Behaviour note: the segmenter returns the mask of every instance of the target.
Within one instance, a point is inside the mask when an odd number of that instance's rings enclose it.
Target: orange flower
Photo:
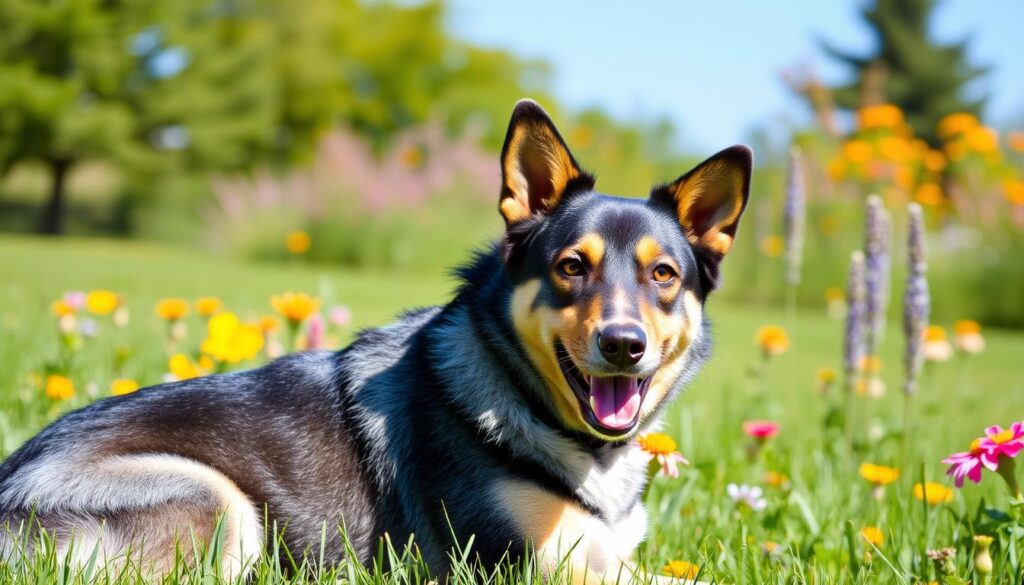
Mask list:
[[[983,336],[981,334],[981,326],[977,321],[971,320],[960,320],[955,323],[954,328],[955,334],[954,343],[957,349],[965,353],[974,354],[981,353],[984,349],[985,345]]]
[[[73,397],[75,393],[74,384],[70,379],[64,376],[56,374],[47,375],[44,392],[48,398],[59,401],[69,399]]]
[[[288,252],[296,255],[303,254],[309,250],[311,246],[311,237],[307,232],[300,230],[296,230],[287,234],[285,240],[285,247]]]
[[[269,315],[265,315],[260,317],[258,324],[261,332],[265,335],[279,329],[280,323],[278,319]]]
[[[871,374],[878,374],[882,368],[882,359],[878,356],[862,356],[860,363],[860,367],[861,371]]]
[[[897,106],[890,104],[879,104],[881,105],[869,106],[862,108],[858,111],[858,121],[859,127],[863,129],[884,128],[894,128],[900,125],[903,121],[903,113]]]
[[[879,140],[878,146],[880,155],[886,159],[895,162],[904,162],[911,154],[910,146],[905,139],[897,137],[884,137]]]
[[[768,325],[760,328],[755,337],[755,341],[759,345],[766,356],[778,355],[783,353],[789,348],[789,341],[786,331],[781,327],[773,325]]]
[[[846,160],[840,157],[835,157],[829,163],[827,169],[827,175],[832,181],[837,182],[844,180],[847,174],[847,164]]]
[[[185,299],[179,298],[167,298],[159,301],[155,308],[156,315],[161,318],[168,321],[176,321],[186,316],[189,311],[189,303]]]
[[[979,122],[973,114],[960,112],[948,115],[943,118],[939,121],[937,129],[940,137],[948,139],[956,135],[964,133],[978,126]]]
[[[303,322],[319,309],[320,300],[305,293],[298,293],[286,292],[281,295],[274,295],[271,299],[271,305],[275,310],[292,324],[297,324]]]
[[[981,126],[978,126],[968,131],[965,136],[965,140],[967,148],[981,154],[987,154],[992,153],[998,150],[998,135],[993,129]]]
[[[201,297],[195,300],[195,309],[198,314],[205,317],[210,317],[222,309],[223,305],[222,301],[215,297]]]
[[[932,172],[940,172],[946,167],[946,160],[945,156],[941,151],[935,150],[928,150],[924,155],[922,159],[923,164],[926,169]]]
[[[1007,139],[1007,143],[1010,149],[1019,152],[1024,152],[1024,132],[1018,131],[1008,132]]]
[[[923,205],[932,206],[938,206],[944,203],[943,191],[939,185],[932,183],[926,183],[919,186],[915,194],[915,200]]]
[[[925,501],[930,505],[936,505],[950,502],[953,498],[953,491],[949,488],[941,484],[934,482],[928,482],[924,483],[916,483],[913,488],[913,494],[916,499]]]
[[[1024,205],[1024,181],[1011,179],[1003,182],[1003,189],[1006,197],[1009,202],[1015,205]]]
[[[672,560],[662,567],[662,572],[676,579],[694,580],[700,573],[700,566],[691,562],[680,560]]]
[[[845,143],[842,148],[843,154],[851,163],[858,164],[863,164],[869,161],[872,155],[872,149],[871,144],[864,140],[856,139]]]
[[[51,312],[57,317],[62,317],[74,314],[76,310],[66,301],[62,299],[53,302],[51,305]]]

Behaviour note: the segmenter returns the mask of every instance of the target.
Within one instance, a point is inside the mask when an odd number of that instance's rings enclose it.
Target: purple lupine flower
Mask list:
[[[791,150],[787,177],[786,192],[784,208],[785,259],[786,265],[786,283],[791,286],[797,286],[801,280],[801,272],[803,248],[806,205],[805,183],[803,174],[804,170],[800,150],[795,147]]]
[[[918,378],[923,364],[924,356],[922,351],[924,331],[928,325],[930,309],[930,294],[926,274],[927,270],[926,253],[926,235],[921,205],[912,202],[908,207],[908,272],[903,303],[903,325],[905,340],[904,364],[905,372],[904,391],[908,394],[914,394],[918,387]]]
[[[856,383],[856,376],[863,354],[863,331],[866,301],[865,280],[865,255],[861,250],[852,252],[849,268],[847,286],[847,311],[843,345],[844,351],[843,362],[846,381],[848,391],[853,391]]]
[[[865,288],[865,355],[876,356],[884,330],[889,294],[891,229],[891,221],[880,197],[872,194],[867,200],[865,230],[865,272],[864,276]]]

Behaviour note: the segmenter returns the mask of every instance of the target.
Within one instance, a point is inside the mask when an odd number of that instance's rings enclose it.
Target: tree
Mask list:
[[[933,40],[929,30],[929,20],[936,6],[935,0],[877,0],[874,4],[864,8],[861,14],[874,36],[876,47],[872,55],[860,56],[846,52],[827,43],[822,43],[826,53],[854,69],[855,79],[850,83],[832,89],[838,107],[850,109],[887,102],[900,106],[916,134],[935,146],[939,144],[934,130],[938,121],[947,114],[962,111],[978,114],[985,99],[969,99],[965,94],[965,86],[985,73],[987,68],[971,65],[966,58],[966,41],[941,46]]]
[[[274,138],[274,92],[266,90],[274,80],[266,57],[274,48],[260,25],[229,9],[230,3],[175,0],[0,0],[0,176],[22,161],[41,161],[50,171],[50,193],[39,228],[46,234],[62,233],[66,204],[66,185],[69,172],[84,160],[109,159],[123,168],[144,173],[181,166],[233,169],[245,167],[268,151]]]

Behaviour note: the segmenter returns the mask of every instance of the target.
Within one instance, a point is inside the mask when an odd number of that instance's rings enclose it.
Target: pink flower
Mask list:
[[[669,477],[676,478],[679,474],[677,464],[689,465],[688,461],[676,449],[676,442],[667,435],[659,433],[652,433],[637,437],[637,443],[644,452],[648,455],[651,462],[657,461],[660,466],[659,472]],[[655,473],[652,468],[651,474]]]
[[[966,452],[956,453],[941,461],[950,466],[946,474],[954,478],[957,487],[962,488],[965,477],[976,483],[980,483],[983,466],[995,470],[997,462],[990,459],[985,451],[980,448],[980,439],[976,439],[971,445],[970,450]]]
[[[747,435],[760,441],[763,441],[775,436],[778,431],[779,426],[776,422],[761,420],[752,420],[744,422],[742,426],[743,430]]]
[[[993,461],[992,465],[985,464],[992,470],[996,470],[998,456],[1005,456],[1013,459],[1024,447],[1024,422],[1014,422],[1008,430],[996,425],[988,427],[985,432],[986,436],[980,439],[979,447],[990,455]]]
[[[328,315],[329,320],[331,324],[337,327],[342,328],[346,327],[351,324],[351,311],[347,306],[341,305],[335,305],[330,308]]]
[[[322,349],[326,346],[325,333],[325,324],[323,319],[319,314],[315,314],[310,318],[308,326],[306,345],[305,349],[310,350]]]

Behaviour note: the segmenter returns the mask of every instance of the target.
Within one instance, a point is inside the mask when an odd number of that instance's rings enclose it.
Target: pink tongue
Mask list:
[[[612,429],[621,429],[628,428],[632,423],[640,407],[640,396],[637,378],[620,376],[613,377],[591,377],[590,398],[591,406],[599,422],[606,427]]]

